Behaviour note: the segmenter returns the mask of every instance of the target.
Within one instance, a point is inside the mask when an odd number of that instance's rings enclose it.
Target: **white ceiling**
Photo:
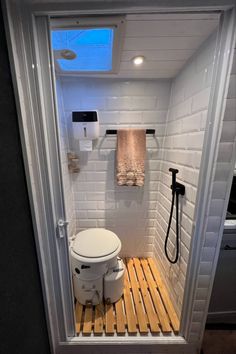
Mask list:
[[[216,30],[219,20],[219,13],[195,13],[191,14],[148,14],[126,15],[126,26],[119,73],[105,76],[124,78],[174,78],[188,60],[198,49],[205,40]],[[138,67],[133,65],[132,58],[140,54],[145,57],[144,63]],[[103,78],[105,75],[95,75]]]
[[[119,77],[150,78],[170,78],[175,76],[187,61],[216,28],[218,24],[219,18],[218,14],[182,14],[159,15],[128,15],[127,18],[124,45],[122,53],[121,63]],[[137,55],[143,55],[146,59],[142,66],[138,67],[134,66],[131,59]]]

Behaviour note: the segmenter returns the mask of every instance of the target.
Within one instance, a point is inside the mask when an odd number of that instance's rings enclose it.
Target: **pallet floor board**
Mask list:
[[[171,335],[169,334],[177,335],[179,330],[179,320],[164,284],[161,279],[160,274],[152,258],[129,258],[124,260],[126,265],[126,269],[124,289],[124,293],[121,299],[117,302],[113,304],[102,304],[95,306],[83,306],[77,302],[75,307],[76,329],[77,335],[112,336],[116,335],[121,336],[127,335],[132,336],[139,334],[143,336],[148,335]]]

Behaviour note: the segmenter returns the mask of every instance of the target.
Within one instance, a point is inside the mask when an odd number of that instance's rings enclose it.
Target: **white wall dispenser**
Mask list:
[[[72,118],[73,130],[74,138],[75,140],[79,140],[80,151],[92,151],[92,140],[98,139],[99,135],[99,123],[98,112],[96,111],[75,111],[77,112],[72,112]]]

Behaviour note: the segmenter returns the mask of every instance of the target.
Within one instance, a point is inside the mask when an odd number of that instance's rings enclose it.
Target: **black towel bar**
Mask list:
[[[106,130],[106,135],[113,135],[117,134],[117,130]],[[155,129],[146,129],[146,134],[156,135],[155,134]]]

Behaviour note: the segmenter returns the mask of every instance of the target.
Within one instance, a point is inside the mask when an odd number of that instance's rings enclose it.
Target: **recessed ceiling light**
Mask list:
[[[144,57],[142,56],[137,56],[132,59],[134,64],[138,66],[139,65],[141,65],[144,61]]]

